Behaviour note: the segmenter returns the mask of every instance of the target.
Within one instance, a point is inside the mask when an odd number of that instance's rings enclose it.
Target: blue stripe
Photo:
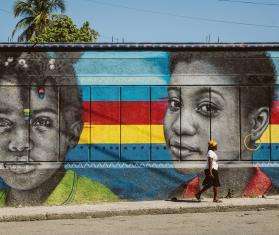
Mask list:
[[[160,161],[171,160],[171,156],[168,150],[164,144],[152,144],[151,146],[148,144],[120,144],[101,144],[92,144],[91,146],[88,144],[82,144],[73,149],[68,152],[67,159],[69,161],[90,161],[109,161],[130,161],[135,160],[139,161],[143,160],[144,161],[149,160]],[[279,161],[279,144],[271,144],[271,156],[270,153],[270,144],[262,144],[260,149],[253,153],[253,160],[256,161]]]
[[[95,101],[119,101],[120,99],[120,87],[114,86],[111,87],[107,86],[98,86],[94,87],[94,85],[91,89],[92,100]]]
[[[91,86],[91,97],[92,101],[148,101],[159,101],[167,98],[167,86],[141,86],[137,87],[133,86],[96,86]],[[81,88],[83,101],[90,101],[90,86],[80,86]],[[121,100],[120,97],[120,88],[121,90]]]
[[[167,89],[168,85],[156,86],[152,86],[152,84],[148,85],[132,86],[124,86],[114,85],[110,86],[110,85],[105,86],[99,85],[93,86],[87,85],[80,85],[81,93],[82,91],[82,96],[84,101],[90,101],[90,86],[91,88],[92,96],[92,100],[99,101],[120,101],[120,86],[124,93],[122,96],[122,100],[145,100],[145,101],[150,99],[150,95],[148,90],[151,89],[151,100],[155,101],[156,100],[160,100],[165,99],[168,95]],[[275,89],[273,100],[279,100],[279,87]],[[141,79],[145,79],[144,77]]]
[[[278,143],[274,144],[275,143],[271,144],[271,151],[272,149],[271,154],[271,160],[274,161],[279,161],[279,143],[277,144]]]
[[[164,144],[152,144],[151,146],[148,144],[122,144],[121,146],[118,144],[96,144],[90,145],[86,144],[82,144],[73,149],[69,150],[66,161],[90,161],[107,161],[148,161],[146,160],[160,161],[171,160],[171,156],[170,156],[169,152]]]
[[[80,86],[80,89],[82,93],[82,100],[85,101],[90,101],[90,86]]]
[[[279,161],[279,143],[274,143],[270,144],[266,143],[261,145],[260,149],[254,152],[253,153],[253,160],[256,161],[270,161],[268,160],[275,161]],[[271,147],[271,152],[270,149],[270,145]]]
[[[139,101],[137,100],[149,101],[150,99],[150,88],[148,87],[137,87],[133,86],[129,87],[130,86],[126,87],[122,87],[121,92],[121,100],[130,101]]]
[[[75,161],[88,162],[89,160],[90,152],[89,154],[90,145],[88,144],[80,144],[75,147],[76,148],[70,149],[69,150],[67,154],[67,156],[65,160],[66,161]]]
[[[168,95],[167,88],[167,86],[153,86],[155,87],[151,87],[151,100],[155,101],[156,100],[162,100],[167,99]]]

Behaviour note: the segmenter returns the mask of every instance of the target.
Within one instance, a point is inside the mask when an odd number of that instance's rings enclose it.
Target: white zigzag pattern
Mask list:
[[[92,168],[172,168],[174,167],[172,163],[168,163],[144,162],[126,163],[128,162],[81,162],[77,163],[66,163],[65,166],[67,168],[72,168],[76,169],[81,168],[79,169]]]

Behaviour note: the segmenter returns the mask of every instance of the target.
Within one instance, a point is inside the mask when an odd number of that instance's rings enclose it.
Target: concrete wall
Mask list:
[[[137,50],[121,51],[116,49],[92,51],[84,50],[72,52],[52,52],[0,50],[0,156],[1,166],[0,175],[2,179],[0,198],[0,206],[39,205],[54,205],[125,200],[149,200],[193,197],[201,185],[204,176],[203,171],[206,161],[207,143],[209,139],[214,139],[218,142],[219,172],[221,183],[221,195],[237,197],[242,196],[252,197],[278,193],[279,181],[278,161],[279,157],[279,112],[277,68],[279,53],[275,50],[214,50],[210,49],[201,51],[193,50],[145,50],[141,47]]]

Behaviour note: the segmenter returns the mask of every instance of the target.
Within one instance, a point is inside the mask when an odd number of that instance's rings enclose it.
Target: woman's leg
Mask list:
[[[214,186],[213,185],[214,198],[213,199],[214,201],[219,199],[217,197],[218,195],[218,188]]]
[[[218,187],[214,186],[213,187],[213,191],[214,195],[213,202],[223,202],[219,199],[218,198]]]
[[[200,200],[201,194],[208,190],[212,185],[206,185],[195,195],[198,200]]]

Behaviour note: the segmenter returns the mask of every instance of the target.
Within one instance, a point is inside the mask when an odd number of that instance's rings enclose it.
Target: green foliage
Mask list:
[[[118,196],[113,193],[110,189],[96,181],[94,181],[86,177],[77,176],[75,172],[71,170],[67,170],[65,175],[56,187],[50,196],[49,196],[44,204],[47,205],[54,205],[75,204],[79,204],[99,202],[112,202],[119,201]]]
[[[98,32],[90,28],[90,25],[88,21],[84,22],[81,28],[78,28],[74,23],[70,17],[63,15],[57,15],[52,18],[47,27],[43,31],[43,32],[38,35],[33,35],[29,41],[33,43],[59,43],[68,42],[72,43],[83,42],[96,42],[98,37]]]
[[[62,14],[65,10],[65,0],[16,0],[13,9],[15,17],[22,17],[16,25],[13,31],[12,35],[13,37],[18,30],[23,30],[19,36],[17,41],[28,41],[32,36],[40,34],[45,28],[48,24],[50,19],[54,12],[60,11]]]

